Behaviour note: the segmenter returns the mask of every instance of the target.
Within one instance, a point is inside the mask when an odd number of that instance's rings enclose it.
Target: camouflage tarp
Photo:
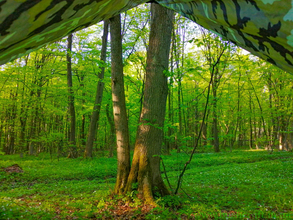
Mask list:
[[[170,8],[192,20],[204,27],[220,34],[227,39],[244,48],[256,55],[290,72],[293,72],[293,4],[290,0],[159,0],[158,3]],[[0,0],[0,65],[18,57],[23,54],[43,45],[48,42],[54,41],[75,31],[91,25],[136,6],[147,1],[139,0],[46,0]]]

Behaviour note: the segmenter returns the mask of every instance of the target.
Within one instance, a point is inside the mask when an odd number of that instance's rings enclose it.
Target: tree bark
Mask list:
[[[93,110],[89,127],[89,132],[84,155],[87,158],[92,157],[92,155],[94,140],[98,128],[98,124],[101,106],[103,95],[104,84],[103,80],[104,78],[105,66],[103,66],[102,68],[101,66],[101,71],[98,76],[98,80],[97,89],[94,107]],[[101,61],[106,62],[107,43],[108,31],[109,21],[107,20],[105,21],[104,22],[104,31],[102,39],[102,40]]]
[[[140,121],[137,133],[133,158],[132,165],[127,184],[127,191],[131,191],[134,183],[138,183],[138,197],[144,199],[146,203],[154,203],[153,193],[158,192],[162,196],[169,194],[169,192],[162,179],[160,169],[160,161],[161,147],[163,139],[163,131],[167,93],[168,93],[167,78],[165,72],[168,68],[170,47],[171,35],[173,24],[173,12],[157,4],[151,4],[151,10],[152,18],[149,42],[149,46],[147,54],[147,59],[146,80],[145,85],[143,107],[140,117]]]
[[[213,89],[213,107],[213,135],[214,141],[213,139],[214,147],[214,151],[218,153],[219,151],[220,153],[219,139],[218,124],[218,120],[217,97],[217,88],[214,88],[215,85],[214,84],[212,85]]]
[[[20,115],[19,119],[20,123],[20,130],[19,141],[20,153],[24,153],[25,151],[25,140],[27,120],[28,112],[26,107],[25,109],[25,86],[23,85],[22,90],[22,94],[20,110]],[[23,80],[23,84],[25,84],[26,82],[26,76],[24,73]],[[27,66],[27,61],[26,64]]]
[[[250,137],[249,144],[250,149],[253,149],[253,132],[252,117],[252,113],[253,115],[252,110],[252,98],[250,92],[249,94],[249,108],[250,112],[249,117],[250,133]]]
[[[115,127],[113,118],[113,114],[111,110],[111,114],[109,108],[109,104],[107,104],[106,107],[106,114],[108,122],[110,126],[110,140],[108,144],[109,144],[109,152],[108,156],[109,158],[113,157],[115,144],[116,143],[115,134]]]
[[[110,19],[111,46],[111,53],[112,87],[112,91],[113,111],[115,128],[116,132],[117,154],[118,165],[117,166],[117,178],[115,187],[114,192],[116,194],[122,194],[126,186],[127,180],[129,174],[130,166],[130,153],[129,136],[127,116],[125,100],[125,95],[123,73],[122,48],[121,23],[120,14]]]
[[[76,119],[75,114],[74,97],[74,93],[72,87],[73,86],[72,79],[72,65],[71,61],[72,43],[72,39],[73,37],[71,33],[68,37],[67,54],[66,56],[67,60],[67,82],[69,95],[68,98],[69,118],[70,122],[69,137],[69,151],[68,158],[76,158],[77,156],[76,143]]]

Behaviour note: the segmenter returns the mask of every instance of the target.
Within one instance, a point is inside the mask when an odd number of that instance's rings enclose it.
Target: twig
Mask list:
[[[167,175],[166,169],[162,158],[161,156],[160,159],[162,162],[163,167],[165,176],[168,184],[171,190],[171,194],[173,190]]]

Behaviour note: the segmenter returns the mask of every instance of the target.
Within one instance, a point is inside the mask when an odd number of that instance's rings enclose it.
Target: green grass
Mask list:
[[[194,155],[194,159],[186,171],[179,195],[159,198],[157,202],[160,206],[146,212],[142,203],[136,199],[130,206],[131,212],[128,217],[148,219],[251,219],[284,219],[293,218],[293,156],[291,152],[276,152],[269,154],[265,151],[237,151],[230,153],[206,153]],[[96,158],[91,160],[62,158],[50,160],[49,155],[42,154],[37,157],[29,156],[21,158],[17,155],[9,156],[0,156],[0,167],[6,167],[16,163],[23,168],[24,173],[16,174],[10,174],[0,171],[0,219],[113,219],[118,217],[112,213],[117,209],[114,204],[122,201],[108,196],[114,188],[117,162],[115,158]],[[178,154],[174,153],[170,156],[163,156],[163,160],[167,170],[167,174],[173,189],[175,188],[180,172],[189,156],[183,153]]]

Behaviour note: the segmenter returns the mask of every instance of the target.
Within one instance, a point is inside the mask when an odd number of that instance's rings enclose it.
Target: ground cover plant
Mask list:
[[[17,164],[23,169],[24,173],[8,173],[1,169],[0,174],[0,219],[129,219],[133,218],[140,219],[224,219],[228,218],[246,219],[293,218],[293,207],[292,203],[293,189],[293,177],[292,152],[242,151],[210,153],[197,153],[188,168],[178,195],[173,195],[161,198],[157,197],[157,207],[146,205],[135,196],[135,189],[126,197],[113,196],[111,193],[114,187],[116,178],[116,159],[112,158],[76,159],[54,158],[47,154],[19,157],[19,155],[0,156],[0,167],[6,167]],[[188,158],[188,154],[172,152],[171,156],[162,156],[166,170],[165,183],[168,176],[169,186],[174,190],[181,169]]]

